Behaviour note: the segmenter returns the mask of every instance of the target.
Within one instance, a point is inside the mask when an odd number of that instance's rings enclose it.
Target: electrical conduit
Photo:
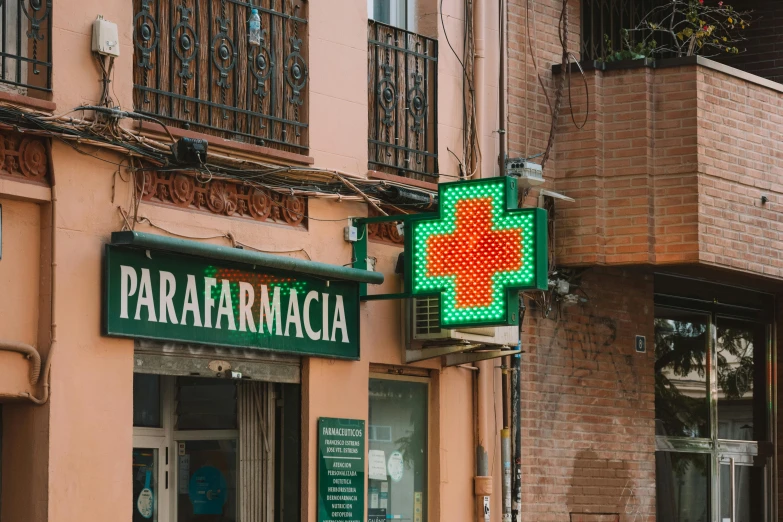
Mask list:
[[[35,386],[37,383],[39,378],[41,367],[41,360],[39,352],[32,346],[24,343],[10,341],[0,340],[0,351],[8,351],[22,354],[26,359],[30,360],[31,365],[29,382],[31,386]]]

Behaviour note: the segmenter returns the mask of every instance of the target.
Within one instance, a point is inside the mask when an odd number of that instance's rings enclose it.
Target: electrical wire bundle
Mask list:
[[[102,106],[82,106],[60,115],[53,116],[3,102],[0,106],[0,126],[22,133],[52,138],[62,142],[78,152],[115,165],[133,172],[194,172],[199,182],[208,182],[214,179],[225,179],[283,194],[366,202],[382,215],[387,213],[378,205],[387,204],[403,213],[433,208],[437,201],[437,193],[394,182],[355,178],[336,171],[304,166],[291,165],[283,166],[255,160],[237,158],[210,151],[202,165],[182,165],[175,162],[171,149],[171,145],[122,126],[121,121],[128,119],[155,122],[165,129],[172,143],[176,140],[163,122],[151,116]],[[89,151],[84,147],[94,147],[119,153],[127,157],[118,163]],[[95,116],[91,119],[72,116],[76,112],[91,113]]]

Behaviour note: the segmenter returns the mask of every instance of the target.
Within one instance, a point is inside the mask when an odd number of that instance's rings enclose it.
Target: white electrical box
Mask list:
[[[518,183],[519,187],[526,188],[534,187],[544,183],[543,172],[543,167],[539,164],[533,163],[522,158],[510,158],[506,160],[506,175],[519,177]]]
[[[352,242],[356,242],[358,239],[358,231],[357,227],[353,226],[345,226],[344,229],[344,237],[345,241]]]
[[[97,52],[102,55],[118,57],[120,53],[118,37],[118,31],[117,24],[105,20],[101,14],[93,23],[92,34],[92,51]]]

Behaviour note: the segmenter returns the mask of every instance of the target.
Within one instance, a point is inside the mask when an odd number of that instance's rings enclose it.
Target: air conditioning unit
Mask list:
[[[405,353],[406,363],[442,356],[447,356],[464,352],[482,352],[502,350],[504,356],[511,349],[515,354],[518,350],[519,338],[518,326],[442,329],[439,324],[440,310],[438,297],[404,299],[404,335],[406,340]]]

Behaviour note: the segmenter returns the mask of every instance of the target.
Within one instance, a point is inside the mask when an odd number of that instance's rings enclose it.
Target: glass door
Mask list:
[[[771,404],[769,325],[763,322],[680,308],[657,306],[655,315],[656,471],[658,520],[669,522],[762,522],[771,520],[772,459],[773,449],[770,429],[773,410]]]
[[[167,450],[163,438],[138,436],[134,440],[134,446],[132,455],[133,483],[133,522],[166,522],[168,518],[168,468],[166,460]]]
[[[770,419],[772,410],[768,374],[770,363],[767,359],[769,353],[768,326],[757,322],[718,316],[716,322],[715,358],[717,391],[715,397],[717,416],[720,522],[746,522],[770,520],[766,498],[769,496],[772,474]]]
[[[169,522],[169,462],[170,454],[166,426],[167,422],[162,397],[161,379],[158,375],[144,374],[134,374],[133,379],[134,392],[133,397],[133,424],[134,428],[132,459],[133,509],[132,522]]]

